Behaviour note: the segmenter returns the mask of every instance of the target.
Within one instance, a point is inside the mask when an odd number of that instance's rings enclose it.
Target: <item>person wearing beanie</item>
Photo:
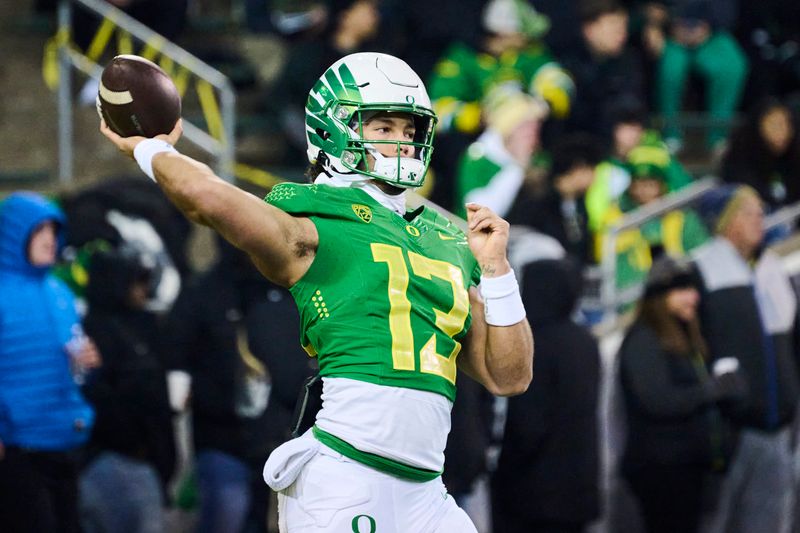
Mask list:
[[[94,343],[82,332],[73,294],[52,272],[65,231],[65,217],[59,208],[41,195],[31,192],[15,192],[0,203],[0,525],[2,531],[39,531],[73,533],[79,531],[77,482],[79,451],[89,437],[94,421],[94,412],[81,393],[77,379],[79,371],[100,364],[100,356]]]
[[[104,364],[87,379],[83,391],[96,413],[96,421],[87,448],[87,462],[80,476],[81,523],[85,531],[114,531],[118,524],[127,524],[133,532],[161,532],[165,527],[164,508],[168,499],[167,487],[176,466],[176,452],[167,384],[167,354],[162,345],[164,338],[155,313],[147,309],[153,284],[153,271],[143,254],[132,247],[122,245],[117,248],[99,251],[90,257],[86,293],[88,311],[83,321],[86,333],[94,338],[104,358]]]
[[[763,204],[757,192],[746,185],[724,185],[701,198],[700,211],[715,237],[692,254],[701,282],[700,314],[711,361],[736,358],[750,386],[749,392],[740,406],[727,412],[740,432],[741,439],[722,488],[721,500],[709,531],[716,533],[731,533],[759,531],[784,531],[790,516],[789,509],[793,500],[792,459],[790,448],[790,429],[793,423],[800,386],[795,358],[796,351],[797,299],[791,283],[778,256],[770,250],[762,251],[764,232]]]
[[[731,184],[719,187],[711,191],[702,197],[699,206],[699,210],[709,231],[723,238],[734,247],[741,257],[749,262],[753,261],[756,257],[762,244],[765,232],[763,225],[764,207],[760,196],[751,186]]]
[[[497,466],[491,476],[490,488],[493,531],[505,533],[578,533],[599,516],[601,508],[600,475],[600,443],[598,418],[602,367],[597,341],[588,329],[574,321],[574,312],[582,290],[581,266],[570,257],[532,258],[535,241],[525,246],[528,256],[521,262],[523,300],[537,334],[536,385],[521,395],[508,400]]]
[[[721,415],[721,407],[735,402],[745,394],[746,386],[742,375],[731,368],[715,371],[709,364],[709,355],[697,313],[699,297],[694,269],[688,261],[664,255],[655,262],[647,277],[644,295],[639,304],[636,320],[627,332],[619,353],[619,380],[625,407],[627,433],[620,464],[620,473],[638,501],[647,533],[698,532],[702,510],[703,494],[709,473],[722,471],[727,465],[734,443],[729,426]]]
[[[547,104],[553,117],[563,119],[569,114],[574,87],[571,77],[549,52],[541,40],[550,28],[549,19],[534,9],[526,0],[491,0],[484,8],[482,19],[484,33],[479,43],[475,45],[459,42],[453,44],[435,66],[429,85],[431,100],[439,118],[438,128],[440,132],[455,132],[474,136],[481,128],[481,101],[496,87],[507,84],[543,99]]]
[[[663,251],[672,256],[682,256],[706,242],[709,237],[704,225],[696,213],[690,208],[672,210],[660,217],[647,221],[637,228],[629,230],[619,235],[617,243],[618,262],[617,271],[617,279],[619,287],[625,287],[643,281],[652,264],[654,257]],[[668,192],[667,175],[667,166],[655,158],[641,157],[634,151],[627,166],[631,181],[627,190],[621,197],[618,203],[607,209],[605,220],[596,236],[595,251],[598,261],[602,260],[604,241],[606,237],[605,231],[622,221],[625,214],[657,201]]]
[[[527,175],[535,171],[535,159],[540,145],[539,138],[540,126],[547,114],[546,104],[532,96],[522,92],[497,90],[486,99],[484,106],[487,128],[462,156],[456,176],[454,211],[460,216],[465,217],[465,203],[475,202],[489,207],[501,216],[506,215]]]
[[[627,189],[631,182],[629,162],[654,164],[663,167],[668,192],[676,191],[691,183],[693,179],[677,159],[670,154],[658,131],[647,128],[647,111],[643,104],[633,100],[624,100],[617,103],[610,112],[611,120],[612,150],[608,157],[597,166],[595,180],[587,193],[586,203],[590,226],[594,232],[599,230],[608,211],[620,198]]]

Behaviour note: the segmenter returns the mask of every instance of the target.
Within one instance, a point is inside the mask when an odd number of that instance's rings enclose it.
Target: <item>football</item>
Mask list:
[[[123,137],[137,136],[152,137],[170,132],[181,114],[181,99],[177,89],[170,77],[156,64],[144,58],[133,55],[120,55],[113,58],[102,72],[97,98],[98,112],[111,130]]]

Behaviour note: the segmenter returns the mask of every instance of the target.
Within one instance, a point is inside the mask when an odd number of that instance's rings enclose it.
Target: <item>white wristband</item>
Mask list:
[[[137,163],[143,172],[151,179],[155,182],[155,178],[152,167],[152,160],[155,155],[159,153],[166,152],[177,153],[177,150],[170,144],[164,140],[151,138],[152,139],[146,139],[138,143],[134,149],[133,155]]]
[[[513,270],[501,276],[492,278],[481,277],[479,288],[480,293],[484,301],[484,313],[487,324],[494,326],[510,326],[524,320],[526,313],[519,290],[519,286]]]

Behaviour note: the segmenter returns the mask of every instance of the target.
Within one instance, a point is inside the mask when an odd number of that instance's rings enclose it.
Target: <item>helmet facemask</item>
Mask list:
[[[389,111],[385,109],[365,109],[361,107],[354,112],[349,122],[351,137],[347,142],[347,146],[340,159],[346,169],[402,188],[414,188],[422,185],[430,160],[433,149],[432,142],[435,129],[435,116],[411,110],[401,109]],[[363,134],[368,123],[383,117],[398,117],[413,121],[414,136],[409,140],[366,139]],[[412,154],[403,156],[404,149]],[[393,155],[383,155],[382,151],[386,153]]]

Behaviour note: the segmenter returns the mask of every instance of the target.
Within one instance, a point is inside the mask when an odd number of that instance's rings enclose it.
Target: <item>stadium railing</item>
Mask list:
[[[233,86],[228,77],[177,45],[167,40],[114,6],[99,0],[60,0],[58,7],[58,31],[46,46],[44,76],[49,86],[58,88],[58,104],[59,180],[64,183],[73,180],[73,166],[72,67],[93,78],[99,79],[104,68],[99,62],[111,45],[116,44],[116,54],[137,54],[158,63],[173,79],[183,98],[190,87],[194,89],[201,109],[205,125],[198,125],[183,119],[184,137],[213,158],[212,165],[221,178],[232,181],[235,168],[235,94]],[[82,52],[72,41],[71,13],[76,5],[93,13],[101,20],[98,29],[87,49]]]
[[[603,238],[603,252],[601,264],[586,268],[584,275],[588,287],[580,305],[584,314],[600,316],[599,320],[595,321],[594,330],[599,336],[618,327],[622,309],[628,308],[642,295],[643,283],[638,283],[619,289],[617,283],[617,267],[618,255],[616,251],[618,238],[622,233],[634,229],[639,229],[646,223],[671,211],[687,207],[695,202],[706,193],[719,185],[718,178],[711,176],[707,176],[682,189],[654,202],[629,213],[607,231]],[[781,226],[789,227],[800,218],[800,202],[782,208],[766,216],[764,222],[765,231],[770,232]]]
[[[642,292],[642,283],[636,283],[618,291],[617,280],[617,242],[621,234],[632,229],[637,229],[646,223],[671,211],[682,208],[694,202],[707,192],[717,186],[719,180],[711,175],[701,179],[680,190],[666,196],[652,203],[626,214],[621,220],[606,231],[602,241],[602,257],[600,265],[588,267],[585,274],[588,289],[582,303],[582,308],[585,312],[600,314],[602,318],[598,327],[602,329],[611,328],[618,318],[618,309],[636,301]]]

